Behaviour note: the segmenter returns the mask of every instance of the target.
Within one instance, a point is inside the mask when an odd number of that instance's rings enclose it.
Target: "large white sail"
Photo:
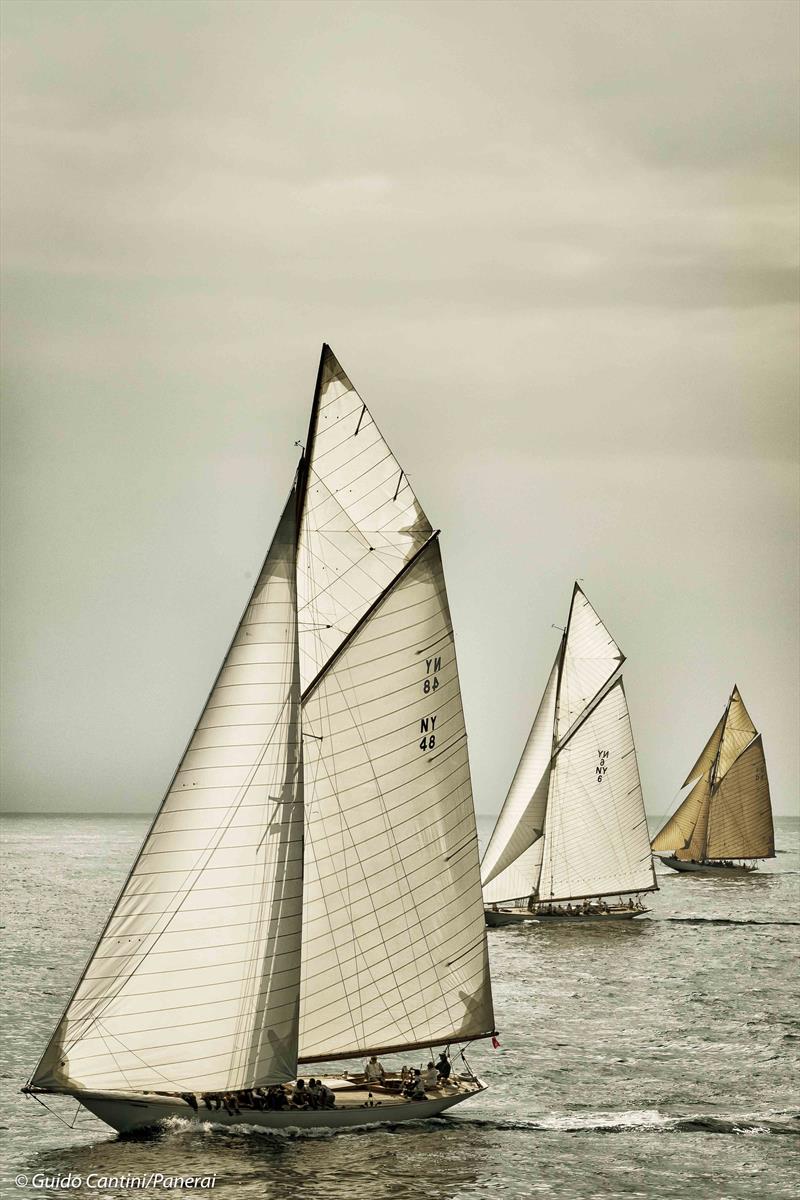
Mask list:
[[[649,840],[634,744],[624,689],[619,679],[558,753],[553,767],[539,893],[540,900],[577,898],[649,890],[655,886]]]
[[[574,589],[562,652],[563,656],[561,676],[559,683],[556,722],[556,741],[561,743],[575,723],[589,707],[624,661],[624,656],[602,621],[576,582]]]
[[[559,659],[557,655],[525,747],[481,864],[482,878],[486,898],[491,899],[486,889],[517,860],[543,835],[549,785],[550,765],[553,748],[553,732]],[[520,896],[523,892],[506,893],[505,896]],[[504,898],[495,896],[495,888],[491,898]]]
[[[379,599],[303,699],[307,804],[300,1057],[318,1060],[467,1039],[492,1033],[494,1027],[466,737],[451,624],[437,539],[433,537]]]
[[[406,477],[360,397],[328,346],[323,347],[306,452],[307,486],[298,546],[298,609],[302,688],[306,689],[363,614],[429,537],[432,529]]]
[[[246,610],[183,759],[86,970],[33,1077],[34,1085],[54,1088],[190,1091],[238,1089],[292,1078],[296,1072],[300,963],[302,880],[302,807],[299,664],[297,652],[295,576],[295,497],[292,493]]]
[[[488,904],[506,904],[512,902],[527,903],[532,893],[538,889],[541,872],[542,857],[544,845],[544,838],[540,837],[514,861],[483,887],[484,902]]]

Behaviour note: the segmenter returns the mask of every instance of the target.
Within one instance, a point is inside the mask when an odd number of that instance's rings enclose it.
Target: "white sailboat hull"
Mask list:
[[[744,876],[753,874],[757,870],[756,866],[735,865],[729,866],[711,862],[700,862],[681,860],[672,856],[666,857],[658,856],[662,864],[678,872],[687,873],[700,873],[708,875],[731,876]]]
[[[480,1079],[443,1088],[441,1094],[427,1096],[425,1100],[412,1101],[373,1091],[373,1107],[363,1107],[368,1101],[368,1093],[363,1087],[344,1092],[336,1089],[336,1108],[313,1110],[255,1110],[244,1107],[239,1114],[230,1114],[224,1108],[209,1110],[200,1102],[198,1111],[180,1098],[145,1094],[137,1095],[119,1092],[75,1092],[75,1099],[102,1121],[121,1133],[143,1131],[175,1118],[194,1123],[228,1126],[249,1126],[261,1129],[339,1129],[378,1124],[392,1124],[429,1119],[485,1090],[486,1085]]]
[[[596,924],[606,924],[619,921],[629,921],[644,915],[650,910],[640,908],[632,910],[624,909],[613,909],[608,912],[577,913],[550,913],[539,911],[533,914],[526,909],[503,909],[496,912],[485,909],[486,921],[488,927],[512,924],[534,924],[547,925],[571,923],[583,925],[591,923]]]

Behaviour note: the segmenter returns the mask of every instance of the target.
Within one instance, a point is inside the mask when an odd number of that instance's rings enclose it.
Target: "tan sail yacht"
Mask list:
[[[447,1072],[447,1048],[495,1034],[468,752],[454,643],[438,538],[370,414],[327,345],[322,351],[306,447],[265,562],[185,752],[92,954],[25,1092],[68,1095],[120,1132],[146,1128],[168,1117],[272,1127],[338,1127],[426,1118],[441,1113],[484,1089],[463,1059]],[[433,1047],[445,1048],[442,1071],[404,1086],[407,1071],[362,1070],[365,1057],[409,1052],[423,1067]],[[318,1104],[296,1077],[309,1069],[324,1085]]]
[[[573,591],[568,620],[533,726],[482,862],[482,876],[487,925],[494,926],[534,921],[547,924],[628,921],[646,912],[639,896],[657,889],[634,744],[621,672],[624,655],[577,583]]]
[[[651,842],[653,851],[672,851],[660,861],[675,871],[721,875],[744,874],[756,870],[756,860],[774,857],[775,850],[770,794],[762,740],[744,705],[738,688],[734,686],[724,713],[683,785],[692,789]]]

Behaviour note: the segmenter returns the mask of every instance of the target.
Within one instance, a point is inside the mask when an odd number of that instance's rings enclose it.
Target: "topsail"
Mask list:
[[[651,890],[656,888],[634,745],[620,669],[624,656],[581,589],[576,583],[566,630],[527,744],[482,863],[485,901],[496,904],[516,900],[560,901]]]
[[[491,1036],[494,1026],[469,763],[453,634],[437,537],[371,416],[328,346],[323,347],[306,450],[263,569],[182,760],[93,954],[31,1081],[52,1091],[231,1092],[293,1079],[299,1062]]]

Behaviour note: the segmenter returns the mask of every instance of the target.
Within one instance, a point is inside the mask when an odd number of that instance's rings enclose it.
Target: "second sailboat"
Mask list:
[[[533,726],[482,862],[482,875],[486,920],[490,926],[535,921],[547,923],[629,920],[646,911],[638,898],[642,893],[657,890],[634,744],[621,672],[624,655],[576,582],[567,623]]]

